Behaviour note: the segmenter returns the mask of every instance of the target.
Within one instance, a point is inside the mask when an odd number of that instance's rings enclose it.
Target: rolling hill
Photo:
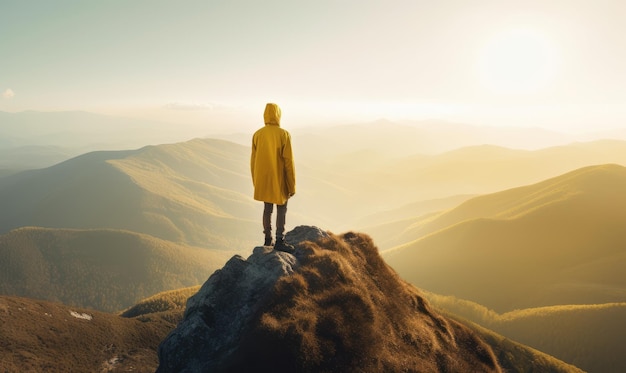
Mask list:
[[[500,312],[521,308],[556,305],[605,303],[622,301],[626,295],[626,280],[622,274],[622,269],[626,263],[626,233],[623,223],[626,219],[626,168],[616,165],[602,165],[583,168],[540,183],[474,198],[436,217],[411,228],[404,237],[415,239],[384,253],[385,258],[404,278],[425,289],[440,294],[447,294],[474,301]]]
[[[610,163],[626,165],[626,141],[610,140],[601,140],[585,143],[575,143],[536,150],[510,149],[492,145],[471,146],[431,155],[417,154],[406,156],[393,156],[379,147],[354,149],[360,145],[356,141],[345,147],[331,145],[333,140],[313,137],[299,140],[310,141],[306,146],[326,149],[317,156],[311,151],[297,158],[300,180],[298,204],[319,221],[343,229],[358,227],[369,232],[376,230],[377,225],[398,223],[398,228],[386,236],[383,231],[372,236],[386,249],[405,242],[395,234],[422,218],[422,214],[435,211],[424,211],[424,206],[435,201],[451,201],[454,196],[485,194],[536,183],[582,167]],[[294,135],[294,147],[297,157],[299,148]],[[417,153],[421,150],[418,145],[408,148]],[[332,211],[336,219],[330,221],[327,211]],[[442,210],[455,206],[440,204]],[[383,136],[380,143],[388,145]]]
[[[72,307],[57,303],[14,297],[0,296],[0,371],[5,372],[147,372],[154,372],[158,364],[156,350],[159,343],[176,324],[181,315],[154,314],[134,319],[88,309]]]
[[[194,140],[172,145],[150,146],[136,150],[88,153],[48,168],[10,175],[0,179],[0,203],[6,210],[0,217],[0,233],[23,226],[37,226],[55,228],[92,229],[96,228],[121,229],[143,233],[171,241],[215,249],[239,249],[241,243],[251,244],[259,235],[257,205],[252,199],[252,187],[249,175],[249,150],[241,146],[218,140]]]
[[[599,140],[587,143],[575,143],[536,150],[526,150],[512,149],[491,145],[483,145],[461,148],[435,155],[425,156],[421,154],[395,159],[381,166],[373,168],[369,173],[362,173],[354,178],[378,180],[381,187],[378,193],[385,196],[388,203],[397,208],[416,201],[435,199],[464,194],[484,194],[534,183],[586,166],[611,163],[626,165],[626,141],[610,140]]]
[[[626,370],[626,359],[623,354],[623,347],[626,342],[626,303],[612,303],[599,305],[562,306],[525,310],[505,314],[498,320],[490,324],[489,328],[502,335],[506,335],[520,342],[575,365],[589,372],[617,372]]]
[[[185,142],[144,147],[136,150],[91,152],[44,169],[0,177],[0,202],[11,213],[0,216],[0,233],[22,226],[38,226],[64,228],[107,228],[132,230],[165,239],[210,248],[249,246],[259,235],[260,204],[252,200],[252,186],[249,174],[249,146],[216,139],[197,139]],[[382,122],[368,125],[313,132],[314,136],[305,131],[293,139],[299,191],[291,204],[288,224],[299,225],[314,221],[321,225],[345,229],[389,223],[397,218],[380,212],[393,211],[408,219],[416,204],[457,195],[482,194],[536,182],[584,166],[603,163],[626,164],[626,142],[605,140],[537,150],[515,150],[492,146],[475,146],[433,155],[405,155],[426,150],[409,141],[424,130]],[[390,146],[386,138],[406,134],[406,146]],[[374,236],[378,242],[387,242],[389,237]],[[240,238],[238,242],[230,242],[234,232]],[[363,223],[363,217],[372,217]],[[347,142],[349,132],[353,137]],[[381,135],[390,131],[387,137]]]
[[[111,312],[122,310],[151,295],[162,291],[200,284],[233,254],[181,245],[132,232],[113,230],[82,230],[50,229],[28,227],[16,229],[0,236],[0,294],[55,301],[70,305]]]
[[[566,362],[539,350],[515,341],[486,328],[462,318],[441,310],[441,313],[454,320],[466,326],[480,336],[492,349],[498,360],[505,372],[573,372],[582,373],[583,371],[577,365]]]
[[[399,218],[379,213],[389,211],[401,211],[413,204],[460,195],[493,193],[505,189],[531,184],[578,168],[597,164],[614,163],[626,165],[626,141],[612,140],[595,140],[590,142],[572,143],[575,139],[562,134],[546,133],[536,129],[496,129],[437,122],[401,123],[380,120],[375,122],[329,127],[286,128],[291,130],[298,173],[298,205],[320,224],[346,229],[369,229],[375,225],[389,223]],[[247,145],[250,141],[250,133],[225,138]],[[385,241],[386,237],[375,237],[378,243]],[[378,218],[374,220],[360,221],[363,217]]]
[[[475,303],[458,299],[450,296],[443,296],[426,292],[426,297],[436,308],[478,324],[512,340],[517,341],[570,363],[590,372],[613,372],[626,370],[626,358],[623,354],[623,347],[626,342],[626,303],[614,303],[591,305],[574,305],[533,308],[513,311],[499,314]]]

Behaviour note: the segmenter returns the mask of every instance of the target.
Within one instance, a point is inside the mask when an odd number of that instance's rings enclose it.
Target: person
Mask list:
[[[264,112],[264,118],[265,126],[257,130],[252,137],[251,166],[251,172],[254,189],[254,199],[264,202],[263,216],[262,220],[265,238],[264,246],[274,246],[275,250],[294,253],[295,249],[284,241],[287,206],[288,199],[296,193],[295,170],[291,142],[291,137],[288,131],[280,127],[281,113],[280,107],[274,103],[267,103]],[[276,241],[272,244],[272,229],[271,220],[275,204],[277,210],[276,223]]]

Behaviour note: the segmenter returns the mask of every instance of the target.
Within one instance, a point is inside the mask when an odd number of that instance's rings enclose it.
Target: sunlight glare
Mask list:
[[[515,29],[501,34],[491,39],[481,51],[479,59],[479,72],[481,84],[494,93],[505,94],[526,94],[537,93],[546,87],[555,76],[556,54],[555,48],[545,36],[533,30],[521,29]]]

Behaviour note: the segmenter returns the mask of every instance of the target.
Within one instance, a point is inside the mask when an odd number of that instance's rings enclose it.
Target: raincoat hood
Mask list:
[[[276,125],[280,126],[281,113],[281,109],[280,108],[277,104],[273,103],[267,103],[266,106],[264,114],[264,121],[266,125],[269,124]]]

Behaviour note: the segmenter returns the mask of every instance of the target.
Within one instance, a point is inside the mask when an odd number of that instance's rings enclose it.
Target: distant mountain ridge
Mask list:
[[[322,224],[346,229],[359,226],[362,216],[376,216],[380,211],[399,211],[404,206],[430,200],[448,198],[453,195],[482,194],[536,182],[573,169],[593,164],[610,163],[626,164],[626,142],[605,140],[590,143],[572,144],[532,151],[509,149],[491,145],[479,145],[437,154],[425,155],[426,148],[418,145],[429,139],[418,136],[425,128],[383,121],[336,128],[292,129],[297,172],[298,190],[289,217],[296,224],[304,224],[311,219]],[[41,209],[54,211],[24,211],[21,201],[14,209],[17,217],[15,225],[7,222],[16,216],[0,216],[0,232],[26,225],[72,228],[117,228],[134,230],[163,238],[206,246],[233,245],[202,228],[212,224],[220,227],[233,226],[229,218],[258,221],[258,204],[251,200],[252,187],[249,175],[249,135],[242,134],[247,138],[241,145],[214,139],[197,139],[179,143],[148,146],[118,156],[109,150],[76,157],[71,162],[50,167],[51,171],[37,170],[28,183],[44,188],[49,184],[57,185],[56,189],[34,191],[35,186],[22,184],[11,190],[3,190],[3,186],[18,179],[11,175],[0,178],[0,202],[26,200],[36,202],[44,196],[58,200],[57,204],[40,205]],[[96,222],[92,216],[77,218],[75,213],[69,212],[53,226],[48,216],[68,209],[62,204],[66,199],[73,208],[94,211],[104,210]],[[252,224],[247,227],[246,246],[258,233],[258,225]],[[51,174],[65,172],[61,187]],[[197,222],[198,233],[191,229],[192,221]],[[117,220],[101,218],[115,215],[119,211]],[[69,196],[55,194],[70,189]],[[388,223],[378,220],[367,225]],[[112,159],[96,158],[107,154]],[[394,139],[399,138],[404,142],[397,144]],[[125,206],[136,206],[131,212]],[[89,173],[90,168],[100,171]]]
[[[29,169],[34,169],[48,167],[61,162],[79,154],[74,150],[53,146],[21,146],[8,149],[0,148],[0,170],[12,170],[19,171]]]
[[[26,111],[14,113],[0,111],[0,148],[13,148],[25,146],[53,146],[70,149],[82,149],[82,153],[97,150],[115,150],[141,147],[146,145],[182,141],[207,134],[182,124],[175,125],[171,123],[99,114],[83,111]]]
[[[486,194],[538,182],[583,167],[611,163],[626,165],[626,142],[615,140],[599,140],[587,143],[576,143],[537,150],[524,150],[504,148],[492,145],[484,145],[467,147],[432,156],[416,155],[397,159],[372,169],[367,173],[362,173],[361,178],[368,178],[372,180],[385,179],[384,187],[379,188],[398,206],[415,201],[419,197],[422,201],[462,194]]]
[[[626,295],[626,281],[621,274],[626,261],[626,231],[622,228],[626,217],[626,168],[618,165],[602,165],[583,168],[537,184],[474,198],[447,212],[408,229],[404,237],[406,243],[384,253],[384,257],[404,278],[425,289],[440,294],[450,294],[477,302],[498,311],[561,304],[589,304],[621,301]]]

